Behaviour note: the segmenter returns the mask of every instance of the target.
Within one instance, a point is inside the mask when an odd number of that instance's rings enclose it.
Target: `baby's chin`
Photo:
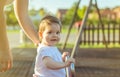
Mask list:
[[[51,46],[55,46],[58,42],[53,42],[55,43],[48,44]]]

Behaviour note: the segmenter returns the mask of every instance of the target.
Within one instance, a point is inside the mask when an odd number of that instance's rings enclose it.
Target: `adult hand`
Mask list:
[[[0,51],[0,72],[4,72],[10,69],[12,66],[13,65],[12,62],[13,61],[11,52],[10,51],[8,52],[4,52]]]

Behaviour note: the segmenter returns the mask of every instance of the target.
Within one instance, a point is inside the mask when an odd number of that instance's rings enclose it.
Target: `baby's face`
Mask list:
[[[45,27],[45,29],[42,34],[42,43],[49,46],[53,46],[57,43],[59,42],[60,38],[60,25],[58,24],[54,23],[51,25],[49,25]]]

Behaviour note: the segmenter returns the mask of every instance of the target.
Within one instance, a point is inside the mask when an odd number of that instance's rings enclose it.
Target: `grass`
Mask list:
[[[105,48],[105,45],[101,44],[84,44],[86,45],[82,44],[78,47],[83,48]],[[21,48],[36,48],[36,46],[32,43],[25,43],[23,44],[22,44],[18,47]],[[117,43],[113,44],[112,43],[108,45],[108,48],[120,48],[120,44]],[[17,30],[7,30],[7,32],[12,33],[19,33],[21,31]],[[67,44],[66,48],[73,48],[74,46],[74,44],[69,44],[71,43]],[[62,33],[67,33],[69,31],[67,29],[69,28],[63,28],[62,31]],[[76,28],[72,28],[71,33],[75,33],[76,35],[77,29]],[[58,49],[59,48],[62,48],[63,44],[62,43],[60,44],[61,43],[57,44]]]
[[[36,48],[36,46],[32,43],[24,43],[20,45],[19,44],[18,48]]]
[[[101,42],[101,44],[84,44],[86,45],[82,44],[78,46],[81,48],[106,48],[105,44],[104,46]],[[32,43],[26,43],[19,45],[18,48],[36,48],[36,46]],[[116,43],[117,44],[112,44],[112,43],[106,46],[108,47],[109,48],[120,48],[120,44]],[[72,48],[76,45],[68,43],[66,46],[66,48]],[[56,45],[58,48],[62,48],[64,46],[62,45],[64,44],[60,43]]]
[[[19,33],[21,31],[19,30],[7,30],[8,33]]]
[[[63,29],[62,27],[62,33],[67,34],[68,32],[68,27],[64,27]],[[78,32],[79,31],[75,28],[72,28],[70,33],[74,34]]]
[[[81,48],[106,48],[106,46],[105,45],[101,43],[102,44],[92,44],[88,45],[90,44],[84,44],[86,45],[82,44],[78,46]],[[110,43],[112,44],[108,44],[107,47],[110,48],[120,48],[120,44],[117,43],[115,44]],[[76,45],[72,44],[68,44],[67,43],[66,48],[72,48]],[[57,44],[58,49],[59,48],[62,48],[63,44]]]

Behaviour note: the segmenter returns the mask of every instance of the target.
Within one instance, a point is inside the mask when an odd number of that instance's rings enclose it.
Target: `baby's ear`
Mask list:
[[[38,32],[39,37],[42,38],[42,32]]]

